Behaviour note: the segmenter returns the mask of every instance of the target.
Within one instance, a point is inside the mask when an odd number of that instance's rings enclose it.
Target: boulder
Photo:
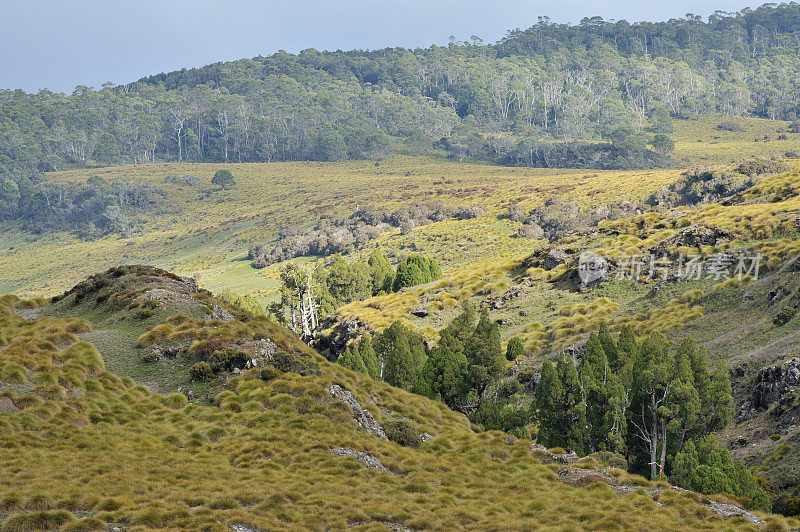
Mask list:
[[[332,397],[345,403],[350,409],[354,419],[366,432],[377,437],[382,440],[389,441],[382,427],[374,418],[370,412],[361,407],[354,394],[338,385],[334,384],[327,388]]]
[[[521,238],[536,239],[543,239],[545,236],[545,232],[543,228],[539,225],[535,223],[530,223],[521,226],[518,230],[517,237]]]
[[[327,449],[329,453],[345,457],[353,457],[365,467],[384,473],[391,473],[378,459],[364,452],[346,448],[339,448],[337,449]]]
[[[570,261],[571,257],[564,249],[558,248],[553,248],[547,253],[542,262],[541,267],[546,270],[551,270],[562,264],[565,264]]]
[[[232,313],[231,313],[220,306],[215,304],[212,308],[211,314],[208,315],[208,319],[223,321],[231,321],[235,319]]]

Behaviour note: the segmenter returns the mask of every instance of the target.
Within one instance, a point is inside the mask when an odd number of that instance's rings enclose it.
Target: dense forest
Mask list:
[[[800,65],[800,5],[791,3],[712,15],[706,22],[693,15],[671,21],[630,23],[589,17],[577,25],[551,23],[545,16],[532,28],[512,31],[499,42],[486,46],[479,38],[416,50],[393,48],[371,51],[278,53],[153,76],[120,86],[109,83],[97,90],[80,85],[71,95],[0,90],[0,216],[9,218],[30,210],[41,172],[83,166],[161,161],[228,162],[381,158],[397,147],[414,154],[440,148],[457,160],[483,160],[510,165],[557,167],[627,168],[661,166],[669,163],[671,118],[718,114],[796,119],[800,95],[796,80]]]

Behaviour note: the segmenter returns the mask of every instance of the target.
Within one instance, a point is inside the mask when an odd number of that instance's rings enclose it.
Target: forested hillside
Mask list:
[[[0,171],[18,183],[40,172],[80,165],[134,163],[153,161],[215,161],[334,160],[383,156],[392,149],[392,138],[402,139],[407,149],[415,153],[438,145],[458,159],[481,159],[532,166],[636,166],[662,164],[670,146],[661,136],[670,134],[669,118],[719,114],[795,119],[800,99],[796,82],[800,41],[800,6],[767,4],[755,10],[714,14],[707,22],[693,15],[665,22],[609,22],[597,17],[584,19],[579,25],[553,24],[546,18],[527,30],[514,30],[496,44],[483,45],[480,38],[417,50],[390,48],[375,51],[321,52],[310,49],[295,55],[286,52],[153,76],[121,86],[106,84],[99,91],[81,85],[72,94],[0,92]],[[575,153],[549,152],[542,140],[609,140],[586,156],[569,164]]]

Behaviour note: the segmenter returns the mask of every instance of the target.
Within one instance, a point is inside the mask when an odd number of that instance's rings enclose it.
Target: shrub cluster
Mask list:
[[[465,219],[474,218],[484,213],[481,207],[473,206],[454,209],[439,202],[405,206],[392,211],[371,207],[363,207],[348,217],[328,217],[320,219],[312,230],[303,231],[294,225],[281,229],[277,243],[253,243],[249,250],[249,257],[255,267],[259,268],[296,257],[316,255],[327,256],[339,253],[349,253],[364,247],[367,243],[393,228],[400,228],[404,233],[415,227],[452,218]]]

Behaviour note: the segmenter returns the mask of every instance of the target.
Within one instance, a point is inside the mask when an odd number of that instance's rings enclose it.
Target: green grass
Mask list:
[[[579,489],[558,481],[553,467],[540,462],[529,449],[530,444],[499,432],[473,433],[466,418],[442,405],[331,364],[305,346],[296,336],[266,321],[228,322],[215,326],[242,333],[263,326],[281,348],[311,362],[320,370],[306,376],[275,370],[262,379],[259,369],[232,379],[211,405],[187,404],[182,395],[156,395],[130,379],[109,373],[89,344],[80,344],[72,331],[86,331],[86,321],[45,316],[29,323],[11,312],[15,299],[0,300],[0,334],[8,340],[0,349],[0,364],[20,363],[38,383],[54,377],[62,394],[43,389],[22,396],[0,384],[0,395],[14,403],[14,413],[0,413],[0,456],[4,473],[0,485],[0,517],[4,531],[40,528],[90,529],[115,527],[223,530],[237,524],[263,529],[378,529],[397,524],[413,529],[582,529],[587,526],[631,530],[752,530],[750,524],[740,520],[724,522],[691,497],[664,495],[660,507],[644,492],[619,496],[601,484]],[[379,440],[358,428],[344,404],[331,400],[326,388],[334,383],[354,392],[361,403],[380,421],[405,418],[417,430],[436,437],[417,449]],[[97,292],[90,292],[75,306],[72,294],[44,311],[64,316],[74,309],[127,335],[140,327],[129,325],[133,317],[119,313],[111,302],[91,303]],[[339,447],[363,450],[379,460],[392,473],[377,473],[350,459],[326,452]],[[145,287],[135,276],[123,276],[102,289],[122,294]],[[188,341],[201,332],[202,319],[169,320],[187,326]],[[635,476],[626,480],[648,488],[651,484]],[[796,522],[775,519],[776,526],[797,526]],[[211,302],[200,295],[199,304]]]

